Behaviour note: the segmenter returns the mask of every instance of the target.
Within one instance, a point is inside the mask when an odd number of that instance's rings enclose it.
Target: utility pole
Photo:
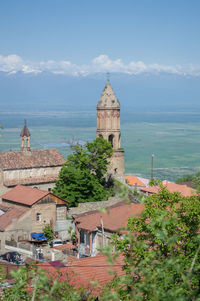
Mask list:
[[[154,154],[152,154],[151,167],[151,180],[155,179],[154,178],[153,172],[154,166]]]
[[[104,228],[102,216],[101,215],[101,220],[102,234],[102,246],[104,249]]]

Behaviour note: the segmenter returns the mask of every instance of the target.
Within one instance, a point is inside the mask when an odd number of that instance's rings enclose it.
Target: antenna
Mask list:
[[[151,180],[155,179],[154,178],[153,172],[154,170],[154,154],[152,154],[151,167]]]

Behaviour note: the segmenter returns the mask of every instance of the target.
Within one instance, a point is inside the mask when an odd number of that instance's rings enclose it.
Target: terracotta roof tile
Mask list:
[[[174,193],[174,192],[178,192],[182,194],[183,196],[188,197],[198,194],[196,190],[185,185],[182,185],[171,182],[165,181],[164,183],[163,181],[163,186],[167,188],[169,192]],[[149,186],[151,187],[143,188],[141,190],[142,192],[146,192],[150,194],[158,193],[160,190],[161,189],[160,186]]]
[[[21,218],[24,214],[25,214],[30,210],[27,210],[19,208],[9,208],[4,214],[0,216],[0,231],[5,231],[8,226],[12,224],[13,220],[13,219],[17,219],[17,220]]]
[[[52,248],[60,251],[68,250],[71,250],[76,248],[76,246],[71,243],[67,243],[69,244],[65,244],[58,246]]]
[[[134,176],[127,176],[125,177],[128,185],[133,186],[145,187],[146,186],[138,177]]]
[[[78,216],[75,219],[75,223],[77,223],[77,228],[86,230],[91,231],[99,227],[101,227],[101,221],[103,221],[104,229],[110,231],[119,231],[127,226],[127,221],[130,216],[134,216],[140,214],[144,209],[144,204],[135,204],[133,203],[129,204],[125,204],[125,203],[118,206],[116,206],[117,204],[113,206],[106,209],[107,211],[106,213],[100,212],[95,212]]]
[[[23,204],[30,206],[32,205],[50,193],[49,191],[44,191],[37,188],[34,188],[26,186],[19,185],[15,187],[1,196],[1,198],[12,202]]]
[[[43,150],[33,150],[25,152],[4,152],[0,153],[0,168],[3,170],[24,169],[28,168],[45,167],[60,166],[64,164],[65,160],[62,155],[61,155],[57,149],[47,149]]]
[[[68,265],[69,266],[57,269],[52,267],[50,263],[45,263],[39,266],[43,269],[47,271],[49,276],[60,281],[67,281],[77,289],[87,288],[91,288],[93,293],[98,295],[102,288],[102,286],[110,282],[114,277],[116,273],[119,276],[125,275],[125,271],[123,271],[123,264],[124,266],[123,256],[121,255],[114,260],[114,265],[108,265],[107,257],[103,255],[98,255],[93,257],[77,259],[77,258],[68,257]],[[97,282],[98,284],[94,290],[94,285],[90,282]],[[109,271],[113,271],[112,275]]]

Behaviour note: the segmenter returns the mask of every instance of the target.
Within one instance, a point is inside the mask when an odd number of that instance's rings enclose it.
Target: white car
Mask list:
[[[53,240],[49,242],[50,247],[53,247],[58,246],[63,244],[62,240],[60,239],[53,239]]]

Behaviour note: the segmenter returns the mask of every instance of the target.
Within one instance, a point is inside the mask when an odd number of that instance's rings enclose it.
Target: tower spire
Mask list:
[[[21,140],[21,151],[30,151],[30,133],[28,129],[26,119],[24,119],[24,126],[20,134]]]

